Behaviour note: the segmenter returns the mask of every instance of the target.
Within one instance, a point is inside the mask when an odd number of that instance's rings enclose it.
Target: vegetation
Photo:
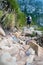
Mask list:
[[[25,14],[21,12],[19,14],[18,12],[17,23],[18,23],[17,26],[21,27],[25,25],[26,19]]]
[[[4,20],[3,23],[4,28],[7,28],[5,29],[10,28],[8,29],[12,28],[10,29],[14,28],[14,26],[20,27],[19,28],[24,26],[25,25],[26,25],[26,15],[22,12],[21,11],[17,2],[17,0],[6,0],[9,2],[10,6],[10,8],[13,10],[9,13],[6,14],[8,15],[6,15]],[[30,15],[32,16],[32,20],[33,20],[31,24],[32,25],[37,25],[36,20],[37,16],[35,17],[34,18],[34,13],[32,14],[28,14],[27,16]],[[0,10],[0,20],[2,16],[3,14],[3,12],[4,11]],[[41,27],[39,26],[38,30],[43,30],[43,27]]]
[[[9,27],[13,28],[14,26],[21,27],[25,25],[26,17],[26,15],[22,12],[21,11],[18,4],[16,0],[8,0],[9,3],[12,9],[11,13],[8,13],[3,23],[4,28],[11,28]],[[15,14],[16,16],[13,15]],[[12,14],[12,12],[13,12],[13,13]],[[16,20],[15,18],[16,17]],[[14,19],[15,19],[15,20],[14,21]]]
[[[9,28],[10,29],[10,28],[14,28],[14,26],[21,27],[25,25],[25,21],[26,21],[26,15],[23,12],[22,13],[16,0],[7,0],[9,2],[7,5],[10,4],[9,6],[9,8],[11,8],[12,11],[10,13],[7,13],[4,17],[4,18],[3,18],[4,20],[3,23],[2,23],[4,28],[6,28],[6,29]],[[0,20],[4,13],[3,13],[3,10],[0,10]],[[6,9],[6,7],[3,8]],[[9,9],[7,8],[7,9]],[[3,5],[4,6],[4,5]],[[7,10],[8,11],[8,10]]]
[[[0,12],[0,20],[2,16],[3,15],[3,11],[1,9]]]
[[[4,28],[8,29],[6,28],[10,29],[13,29],[15,24],[15,15],[13,13],[9,13],[8,15],[7,13],[5,20],[4,19],[3,24]]]
[[[22,12],[21,11],[18,4],[16,0],[11,0],[13,1],[9,0],[7,1],[9,1],[11,6],[13,9],[14,10],[15,10],[17,17],[16,23],[18,27],[19,25],[20,27],[24,25],[25,25],[26,17],[26,15]]]

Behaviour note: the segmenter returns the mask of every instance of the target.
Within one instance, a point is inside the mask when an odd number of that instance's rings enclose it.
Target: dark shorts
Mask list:
[[[27,21],[27,25],[30,25],[31,23],[31,21]]]

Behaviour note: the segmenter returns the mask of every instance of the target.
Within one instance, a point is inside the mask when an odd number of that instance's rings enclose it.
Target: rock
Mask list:
[[[13,65],[11,64],[16,65],[17,65],[16,61],[16,57],[11,57],[11,55],[7,52],[3,53],[3,55],[1,57],[1,63],[3,63],[5,65]]]
[[[31,37],[21,36],[20,35],[19,39],[26,42],[26,41],[31,39]]]
[[[19,43],[19,39],[15,36],[13,37],[12,37],[14,41],[15,42]]]
[[[25,61],[21,60],[16,63],[19,65],[25,65]]]
[[[19,39],[23,41],[25,40],[25,36],[20,36]]]
[[[6,35],[3,29],[2,28],[1,26],[0,29],[0,35],[5,36]]]
[[[17,32],[18,31],[16,27],[13,29],[13,32]]]
[[[12,37],[9,36],[4,38],[0,41],[0,46],[3,46],[1,45],[6,46],[4,45],[11,46],[14,42],[14,41]]]
[[[30,46],[34,51],[35,49],[35,52],[38,56],[38,49],[39,45],[37,44],[35,40],[31,40],[26,44],[30,45]]]
[[[18,37],[14,34],[17,32],[13,33],[10,33],[10,37],[15,41],[13,42],[17,42],[18,43],[19,42],[19,38],[16,38]]]
[[[9,64],[13,65],[11,64],[15,65],[18,65],[16,61],[17,61],[16,57],[13,57],[11,63]]]
[[[20,50],[20,56],[21,58],[25,57],[25,52],[22,50]]]
[[[25,45],[25,41],[21,41],[20,39],[20,44]]]
[[[27,50],[29,51],[26,52],[26,54],[28,57],[26,61],[26,65],[33,65],[30,63],[32,63],[35,57],[35,51],[31,48]]]
[[[26,62],[26,65],[31,65],[35,57],[35,55],[36,53],[36,56],[41,57],[43,57],[43,48],[38,45],[35,40],[32,39],[37,39],[37,37],[33,37],[31,38],[30,36],[28,37],[24,35],[22,35],[21,32],[17,31],[18,32],[14,32],[14,35],[11,31],[10,33],[12,34],[8,34],[6,37],[0,36],[0,65],[2,62],[2,65],[4,64],[5,65],[13,65],[11,64],[16,65],[25,65]],[[25,31],[28,32],[26,31],[30,32],[29,31],[33,33],[34,29],[32,27],[28,28],[30,29],[26,28],[27,29],[23,31],[23,34],[25,34]],[[43,37],[42,40],[43,42]],[[26,34],[27,34],[28,33],[26,33]],[[19,36],[16,36],[17,35]],[[20,34],[19,34],[19,33],[20,33]]]
[[[42,35],[39,40],[40,40],[40,44],[43,48],[43,35]]]
[[[6,38],[3,38],[0,42],[0,46],[4,45],[2,46],[4,46],[8,44],[8,42]]]
[[[26,53],[27,56],[31,55],[35,55],[35,51],[31,48],[27,50]]]
[[[24,27],[24,28],[23,32],[25,36],[29,36],[33,34],[34,28],[31,27],[29,28]]]
[[[33,61],[35,57],[35,55],[30,55],[27,60],[26,63],[26,65],[31,65],[31,64]]]
[[[31,38],[33,39],[31,40],[36,40],[36,42],[38,38],[36,36]]]
[[[23,45],[24,50],[25,52],[31,47],[29,45]]]
[[[35,51],[35,54],[39,56],[43,56],[43,48],[38,45],[34,40],[32,40],[27,44],[29,44],[31,48]]]
[[[19,37],[21,34],[21,32],[19,31],[12,34],[15,35],[17,37]]]
[[[1,46],[1,49],[5,51],[8,51],[9,49],[9,47],[7,46]]]
[[[0,48],[0,58],[2,56],[3,52],[2,48]]]
[[[19,50],[18,45],[15,44],[10,48],[9,53],[13,56],[19,53]]]
[[[34,28],[35,27],[30,27],[29,30],[31,30],[33,33],[35,31]]]
[[[43,57],[43,48],[39,46],[38,49],[38,55],[39,57]]]
[[[42,31],[35,30],[34,33],[40,36],[42,36]]]
[[[14,42],[12,37],[8,35],[6,38],[6,40],[7,40],[9,44],[13,44],[13,42]]]
[[[0,42],[2,40],[0,37]]]
[[[10,54],[5,52],[5,54],[4,52],[2,56],[1,57],[1,61],[4,63],[8,62],[7,61],[7,59],[11,58]]]

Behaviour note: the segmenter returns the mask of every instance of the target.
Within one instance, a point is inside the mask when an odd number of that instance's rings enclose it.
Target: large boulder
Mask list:
[[[38,56],[43,58],[43,48],[39,46],[38,49]]]
[[[32,63],[35,57],[34,55],[30,55],[27,60],[26,63],[26,65],[32,65]]]
[[[23,35],[27,36],[31,36],[33,34],[34,30],[34,28],[32,27],[29,28],[25,27],[23,29]]]
[[[36,41],[33,40],[29,40],[31,41],[26,44],[30,45],[30,46],[34,51],[35,49],[35,54],[39,56],[43,56],[43,48],[39,46],[36,42]]]
[[[26,52],[26,54],[28,57],[26,61],[26,65],[31,65],[31,64],[33,61],[35,57],[35,51],[31,48],[27,50],[29,51]]]
[[[31,55],[35,55],[35,51],[31,48],[27,50],[26,53],[27,56]]]
[[[29,44],[32,49],[33,47],[33,51],[34,49],[37,56],[38,54],[38,47],[39,45],[35,43],[37,42],[33,40],[29,40],[31,41],[27,42],[28,46]]]
[[[1,57],[1,61],[0,62],[4,64],[5,65],[13,65],[11,64],[16,65],[17,65],[16,61],[16,57],[11,57],[11,55],[7,52],[3,53],[3,55]]]

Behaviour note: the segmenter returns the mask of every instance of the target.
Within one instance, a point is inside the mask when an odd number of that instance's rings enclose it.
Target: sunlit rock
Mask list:
[[[6,35],[3,29],[0,27],[0,35],[5,36]]]
[[[35,51],[31,48],[27,50],[26,53],[27,56],[31,55],[35,55]]]

